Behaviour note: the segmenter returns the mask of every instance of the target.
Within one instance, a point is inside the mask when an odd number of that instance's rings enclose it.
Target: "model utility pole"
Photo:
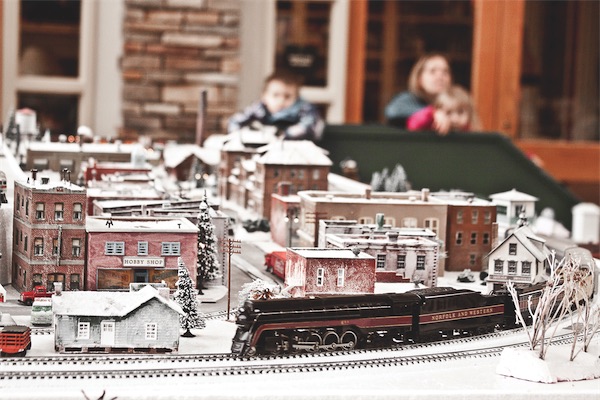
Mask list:
[[[228,285],[227,314],[227,321],[230,317],[231,290],[231,258],[232,254],[241,254],[241,241],[228,238],[222,242],[222,252],[228,254],[228,267],[227,271],[228,279]]]

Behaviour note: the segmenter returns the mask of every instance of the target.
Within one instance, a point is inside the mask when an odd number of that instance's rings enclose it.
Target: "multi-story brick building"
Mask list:
[[[29,289],[36,285],[44,285],[53,291],[53,282],[62,282],[65,290],[83,290],[85,260],[86,189],[64,180],[55,182],[40,181],[35,171],[28,182],[15,182],[14,197],[12,284],[19,290]]]
[[[437,192],[430,195],[447,203],[448,207],[447,218],[446,247],[447,255],[445,265],[445,269],[449,271],[461,271],[468,268],[474,271],[486,270],[487,266],[485,257],[492,249],[497,237],[496,206],[488,201],[475,198],[471,193],[457,192]]]
[[[250,194],[251,203],[255,212],[266,218],[270,218],[271,206],[271,195],[277,192],[277,185],[281,182],[289,182],[289,194],[293,195],[304,190],[326,190],[328,186],[327,178],[333,162],[325,155],[325,151],[309,141],[292,141],[285,140],[270,144],[267,151],[256,161],[256,171],[254,175],[255,189]]]
[[[198,230],[196,226],[185,218],[167,217],[163,218],[125,217],[88,217],[86,225],[87,237],[87,266],[85,284],[86,290],[128,290],[131,282],[144,282],[159,283],[164,280],[172,290],[177,279],[177,258],[182,258],[195,285],[196,278],[197,238]]]
[[[320,232],[319,236],[323,235],[324,248],[356,248],[376,258],[376,282],[418,282],[430,287],[437,286],[439,251],[440,244],[433,232],[428,229],[406,228],[393,228],[373,225],[367,226],[355,224],[357,221],[321,221],[320,222]],[[347,222],[354,222],[354,225],[347,224]],[[331,233],[322,233],[329,230]]]
[[[298,232],[301,245],[308,246],[316,246],[319,240],[318,235],[319,221],[323,219],[336,220],[357,220],[359,224],[373,224],[376,215],[380,213],[384,214],[385,224],[392,227],[427,228],[433,231],[442,243],[446,242],[447,205],[444,201],[431,196],[427,188],[420,191],[413,191],[397,193],[377,192],[372,193],[369,189],[362,194],[358,193],[353,194],[334,192],[309,190],[298,193],[300,200],[300,226]],[[444,261],[442,257],[439,262],[440,276],[444,268]],[[443,243],[439,253],[446,251]]]

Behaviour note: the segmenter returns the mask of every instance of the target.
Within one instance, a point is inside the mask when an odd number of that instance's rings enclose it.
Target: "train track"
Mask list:
[[[397,349],[369,349],[298,355],[277,357],[273,356],[238,358],[229,354],[184,355],[160,356],[155,355],[137,356],[67,356],[8,359],[3,362],[0,371],[0,380],[24,380],[51,379],[55,380],[92,379],[122,379],[246,375],[297,372],[308,372],[417,364],[472,358],[482,358],[499,356],[505,346],[447,352],[434,352],[420,355],[418,351],[435,344],[440,345],[448,342],[438,342],[421,345],[404,346],[401,350],[414,350],[417,354],[411,355],[404,352],[398,353]],[[553,344],[567,343],[572,340],[572,333],[555,337]],[[525,342],[516,346],[526,346]]]

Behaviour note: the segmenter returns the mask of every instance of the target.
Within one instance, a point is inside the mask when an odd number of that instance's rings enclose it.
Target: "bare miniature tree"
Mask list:
[[[582,266],[580,258],[576,256],[570,256],[565,262],[561,273],[571,306],[570,307],[570,318],[574,336],[570,356],[571,362],[582,351],[587,352],[591,340],[598,330],[600,323],[600,309],[591,302],[591,294],[593,290],[593,268],[586,267]],[[578,348],[577,346],[579,334],[582,338],[582,345]]]
[[[177,289],[174,294],[174,299],[176,303],[180,305],[184,313],[183,315],[180,315],[180,325],[185,331],[182,337],[192,337],[196,336],[191,331],[192,328],[205,328],[205,321],[199,314],[196,292],[193,288],[193,284],[186,266],[181,257],[178,257],[178,279],[176,283]]]
[[[540,345],[539,359],[545,359],[549,346],[558,329],[558,322],[571,313],[571,319],[582,320],[581,325],[585,326],[584,341],[598,329],[589,326],[594,313],[586,307],[590,304],[587,285],[589,273],[582,269],[577,261],[572,259],[556,261],[556,256],[554,251],[548,260],[551,267],[550,276],[542,290],[541,295],[536,300],[530,295],[527,300],[527,310],[531,316],[532,321],[531,328],[526,330],[530,347],[533,351]],[[512,282],[507,282],[507,289],[513,300],[517,322],[525,327],[526,323],[522,313],[518,294]],[[573,317],[573,305],[580,305],[576,309],[580,316]],[[571,353],[571,361],[577,354],[574,344]],[[575,342],[579,333],[574,328]],[[580,324],[571,324],[575,326]]]
[[[272,298],[281,297],[281,293],[279,285],[272,283],[272,284],[260,279],[256,279],[252,282],[244,284],[238,294],[238,306],[242,307],[246,300],[250,299],[257,300],[267,300]]]

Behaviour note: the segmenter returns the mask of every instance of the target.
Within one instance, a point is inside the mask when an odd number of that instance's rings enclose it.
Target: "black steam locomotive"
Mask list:
[[[515,326],[515,308],[508,293],[485,295],[475,291],[445,287],[436,287],[395,294],[350,295],[306,298],[295,298],[247,301],[237,317],[237,329],[232,345],[232,353],[239,355],[268,354],[281,354],[338,350],[358,348],[387,347],[399,344],[433,341],[460,335],[475,335]],[[539,295],[532,289],[522,294],[523,298]]]

